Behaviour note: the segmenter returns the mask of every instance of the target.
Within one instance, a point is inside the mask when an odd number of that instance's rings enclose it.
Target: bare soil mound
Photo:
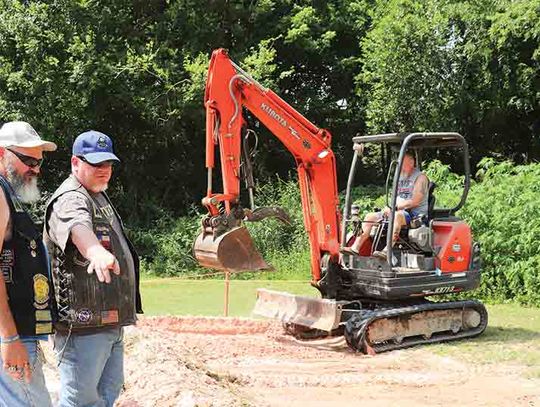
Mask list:
[[[503,364],[473,365],[447,357],[435,355],[428,346],[373,356],[360,355],[349,350],[342,338],[329,338],[306,342],[297,340],[284,334],[280,325],[272,322],[249,319],[192,317],[155,317],[141,319],[137,327],[126,328],[125,390],[116,405],[122,407],[170,406],[181,407],[204,406],[387,406],[391,405],[408,406],[424,405],[437,406],[457,405],[464,406],[540,406],[540,379],[527,379],[522,366]]]
[[[126,390],[119,401],[118,406],[308,406],[415,406],[420,403],[433,406],[443,405],[494,406],[506,405],[519,406],[540,405],[540,380],[526,379],[520,366],[469,365],[451,358],[433,355],[427,347],[392,352],[371,357],[354,353],[347,348],[343,338],[330,338],[306,342],[297,340],[284,334],[279,324],[267,321],[231,318],[179,317],[143,318],[137,327],[127,331]]]

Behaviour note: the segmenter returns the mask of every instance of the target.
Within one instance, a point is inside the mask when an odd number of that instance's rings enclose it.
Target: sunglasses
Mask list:
[[[79,159],[92,167],[97,168],[111,167],[113,165],[113,161],[105,161],[98,163],[91,163],[86,159],[82,156],[77,156]]]
[[[34,169],[35,168],[40,168],[43,163],[43,158],[38,159],[34,157],[28,156],[8,148],[7,150],[14,154],[21,162],[30,168]]]

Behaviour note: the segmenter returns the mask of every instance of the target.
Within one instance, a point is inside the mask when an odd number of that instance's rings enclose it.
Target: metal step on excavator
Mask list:
[[[232,272],[270,269],[254,245],[244,223],[274,217],[286,223],[290,221],[284,209],[272,207],[256,208],[254,202],[253,155],[248,142],[256,138],[242,112],[249,111],[290,151],[296,161],[305,227],[310,243],[312,286],[318,290],[321,298],[300,296],[259,288],[254,313],[282,321],[287,332],[303,339],[332,335],[344,335],[348,345],[354,350],[372,354],[412,346],[474,337],[481,334],[487,326],[488,316],[485,307],[476,300],[434,301],[429,299],[475,289],[480,284],[480,247],[473,240],[469,225],[455,214],[465,204],[470,184],[469,149],[463,136],[451,132],[417,133],[395,133],[353,137],[352,141],[354,153],[348,180],[343,214],[339,209],[335,160],[331,147],[331,134],[311,123],[273,92],[257,82],[230,59],[226,50],[218,49],[212,53],[207,79],[205,97],[206,119],[206,164],[208,180],[207,195],[201,200],[209,212],[202,221],[201,231],[194,244],[194,254],[201,266]],[[357,168],[367,146],[385,151],[391,159],[386,186],[387,207],[375,221],[362,220],[352,202],[351,193]],[[435,185],[419,174],[423,151],[451,149],[456,157],[461,156],[464,182],[459,202],[453,208],[435,208]],[[223,193],[213,193],[215,150],[219,147]],[[243,177],[249,196],[250,208],[243,208],[240,201],[240,182]],[[422,211],[415,214],[416,202],[421,202]],[[409,219],[405,223],[403,210],[408,208]],[[413,183],[410,178],[413,172],[417,178]],[[417,184],[421,178],[426,185]]]

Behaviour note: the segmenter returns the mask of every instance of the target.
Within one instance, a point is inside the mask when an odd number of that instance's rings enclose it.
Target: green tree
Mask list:
[[[495,152],[521,159],[534,159],[540,157],[539,98],[540,72],[539,68],[540,8],[537,1],[484,0],[477,2],[462,1],[394,0],[389,2],[379,2],[373,17],[374,25],[362,43],[364,69],[357,79],[359,92],[368,91],[367,120],[371,131],[455,130],[465,135],[471,145],[475,159]]]
[[[0,113],[3,120],[22,119],[29,121],[43,134],[53,138],[60,146],[60,151],[49,163],[46,179],[47,188],[52,189],[69,170],[69,149],[75,136],[83,130],[93,128],[112,135],[122,163],[118,168],[112,193],[121,199],[123,212],[147,225],[163,210],[184,215],[205,192],[204,150],[204,111],[202,103],[207,65],[212,48],[228,47],[232,57],[263,83],[269,86],[317,124],[334,130],[338,147],[343,142],[350,146],[350,139],[363,125],[358,101],[354,94],[353,78],[360,68],[358,62],[359,38],[367,27],[366,5],[359,1],[297,2],[285,1],[143,1],[31,1],[3,0],[0,15]],[[278,173],[286,177],[294,162],[272,137],[263,137],[265,145],[257,163],[258,172],[265,178]]]

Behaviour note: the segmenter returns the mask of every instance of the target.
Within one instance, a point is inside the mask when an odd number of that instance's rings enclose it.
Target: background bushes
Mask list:
[[[540,305],[540,164],[520,165],[516,166],[507,161],[498,163],[491,159],[484,159],[478,172],[479,181],[473,185],[470,198],[465,208],[461,211],[461,216],[471,224],[476,238],[481,244],[484,271],[481,292],[485,297],[500,300],[516,300],[522,303]]]
[[[483,262],[482,284],[478,292],[470,295],[493,301],[515,301],[540,307],[540,164],[515,165],[508,161],[499,162],[489,158],[481,161],[466,204],[457,214],[471,225],[475,240],[480,242]],[[309,247],[303,223],[299,190],[296,180],[285,181],[279,178],[261,187],[258,205],[278,205],[287,209],[292,219],[292,226],[284,225],[274,219],[252,224],[248,227],[256,245],[267,260],[276,267],[278,273],[265,273],[262,277],[269,278],[308,279],[310,271]],[[151,231],[133,233],[138,245],[152,255],[146,257],[146,271],[159,275],[176,275],[196,272],[197,268],[191,253],[191,245],[198,231],[199,216],[178,219]],[[439,161],[435,160],[425,169],[431,180],[438,184],[435,193],[439,207],[455,205],[462,190],[463,179]],[[384,205],[384,189],[380,186],[355,187],[353,194],[363,213]],[[262,274],[252,273],[237,278],[260,278]],[[200,268],[198,272],[207,272]]]

